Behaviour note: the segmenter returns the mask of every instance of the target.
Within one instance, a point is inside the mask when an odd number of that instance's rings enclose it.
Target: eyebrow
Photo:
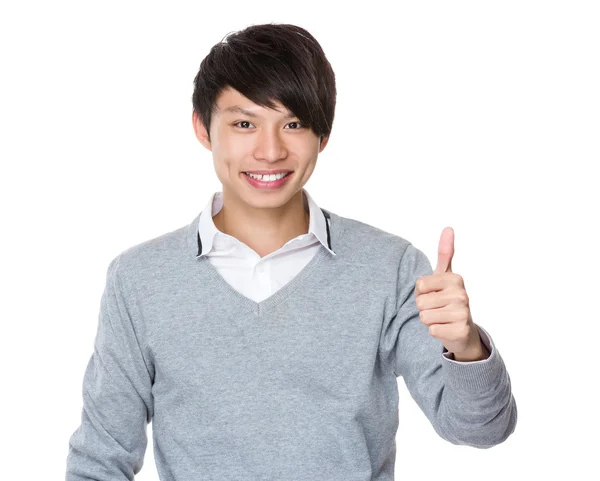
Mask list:
[[[249,117],[256,118],[260,116],[256,114],[239,106],[235,105],[223,109],[224,114],[225,112],[240,113]],[[286,115],[285,115],[284,119],[289,119],[297,117],[294,113],[291,112]]]

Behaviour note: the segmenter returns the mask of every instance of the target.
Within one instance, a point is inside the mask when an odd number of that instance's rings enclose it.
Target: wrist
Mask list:
[[[479,345],[475,349],[467,350],[463,352],[459,353],[452,353],[453,359],[459,362],[470,362],[484,360],[490,357],[490,353],[480,339]]]

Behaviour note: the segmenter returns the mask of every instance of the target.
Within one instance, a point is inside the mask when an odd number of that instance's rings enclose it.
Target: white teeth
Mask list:
[[[247,173],[245,174],[257,180],[261,180],[264,182],[271,182],[275,180],[278,180],[284,177],[290,173],[285,173],[270,175],[264,175]]]

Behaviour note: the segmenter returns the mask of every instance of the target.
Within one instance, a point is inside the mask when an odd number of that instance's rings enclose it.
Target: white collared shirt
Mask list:
[[[198,228],[202,247],[201,257],[206,255],[224,279],[240,293],[256,302],[260,302],[273,294],[295,277],[322,247],[326,248],[334,255],[336,254],[328,247],[327,220],[320,208],[303,187],[304,208],[309,212],[309,225],[308,232],[290,240],[279,249],[262,258],[252,249],[236,238],[218,230],[212,218],[223,208],[222,192],[216,192],[212,194],[201,215]]]

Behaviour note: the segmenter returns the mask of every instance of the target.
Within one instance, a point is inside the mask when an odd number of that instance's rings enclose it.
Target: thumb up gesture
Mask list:
[[[453,354],[456,361],[473,361],[486,359],[490,354],[486,347],[481,341],[478,329],[472,319],[469,304],[469,298],[466,292],[463,279],[459,274],[453,273],[451,265],[454,254],[454,230],[450,227],[446,227],[442,232],[439,244],[437,266],[432,275],[419,277],[416,282],[415,289],[416,305],[420,312],[421,322],[428,326],[430,335],[441,340],[446,349]]]

